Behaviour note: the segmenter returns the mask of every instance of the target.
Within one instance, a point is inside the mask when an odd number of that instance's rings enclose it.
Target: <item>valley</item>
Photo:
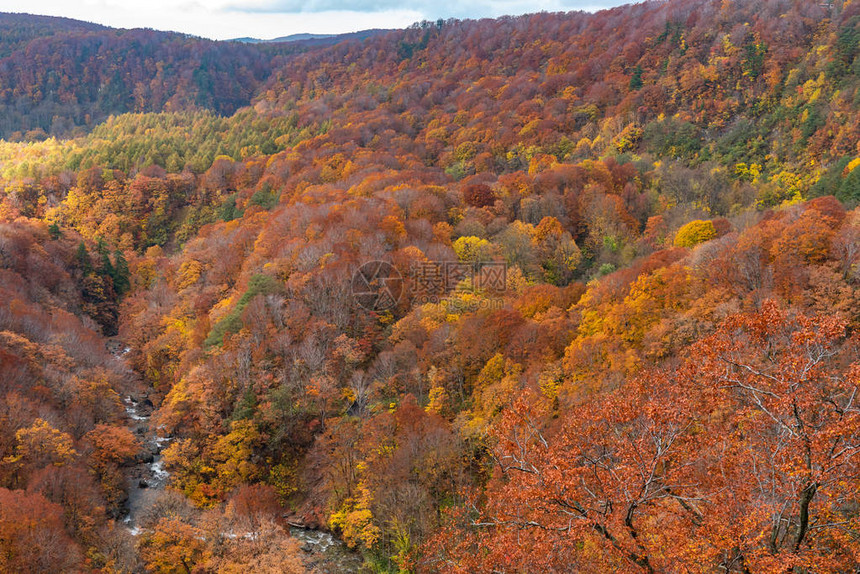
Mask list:
[[[408,28],[285,42],[219,42],[152,30],[119,30],[63,19],[0,14],[0,342],[0,572],[194,573],[413,572],[852,572],[860,568],[860,410],[856,402],[860,360],[860,2],[800,0],[665,0],[588,12],[542,13],[492,19],[421,21]]]

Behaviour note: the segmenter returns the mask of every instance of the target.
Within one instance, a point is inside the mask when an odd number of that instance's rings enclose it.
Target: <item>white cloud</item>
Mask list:
[[[543,11],[593,10],[620,4],[618,0],[475,0],[468,2],[453,0],[413,0],[408,3],[408,8],[429,18],[446,17],[487,17]],[[400,0],[233,0],[225,6],[228,10],[240,12],[291,13],[295,14],[343,10],[355,12],[385,12],[402,8],[405,4]]]
[[[179,0],[46,0],[0,0],[0,12],[23,12],[73,18],[121,28],[148,28],[177,31],[215,39],[226,39],[239,37],[272,38],[297,33],[341,33],[373,28],[402,28],[422,19],[492,17],[506,14],[519,14],[544,10],[553,11],[580,9],[592,10],[621,3],[621,0],[479,0],[472,2],[448,0],[419,0],[407,3],[395,0]]]

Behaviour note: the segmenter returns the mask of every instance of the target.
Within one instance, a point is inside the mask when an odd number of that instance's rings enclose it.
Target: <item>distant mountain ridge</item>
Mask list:
[[[273,71],[283,66],[285,58],[317,46],[331,45],[346,40],[360,40],[382,32],[374,30],[338,35],[299,34],[270,41],[214,41],[179,33],[140,29],[116,29],[66,18],[0,13],[0,138],[37,140],[51,135],[66,136],[85,132],[111,115],[133,112],[151,112],[207,109],[228,116],[249,103]]]
[[[21,13],[0,13],[0,58],[7,57],[17,49],[21,48],[34,39],[65,33],[80,32],[95,32],[109,29],[104,26],[87,22],[65,18],[33,15]]]
[[[249,37],[235,38],[228,41],[250,44],[302,43],[308,45],[331,45],[346,40],[352,40],[356,39],[361,40],[393,31],[389,29],[369,29],[355,32],[339,34],[324,34],[300,33],[269,39],[261,39]]]
[[[336,35],[330,34],[321,34],[299,33],[271,39],[262,39],[249,37],[235,38],[227,41],[230,41],[254,44],[267,43],[288,42],[316,39],[327,39]]]

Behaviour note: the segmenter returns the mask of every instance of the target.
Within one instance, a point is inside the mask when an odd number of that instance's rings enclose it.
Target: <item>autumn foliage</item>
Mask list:
[[[46,129],[60,135],[97,122],[109,111],[124,112],[67,141],[21,132],[0,151],[0,571],[205,572],[298,572],[317,566],[289,533],[290,523],[334,532],[374,572],[849,572],[860,565],[857,483],[860,272],[858,61],[860,15],[858,2],[669,0],[582,13],[428,22],[330,46],[276,47],[225,45],[146,31],[125,32],[36,20],[0,41],[11,93],[0,93],[0,105],[17,110],[0,130]],[[167,439],[158,455],[169,478],[131,532],[125,526],[130,468],[146,457],[121,402],[135,392],[153,401],[150,426]],[[355,297],[357,272],[367,263],[397,270],[373,283],[397,287],[391,301],[375,307]],[[111,57],[119,67],[101,102],[88,97]],[[34,76],[26,54],[51,54],[44,69]],[[57,110],[57,126],[46,126],[43,110]]]
[[[857,518],[850,509],[856,502],[856,452],[860,414],[854,402],[857,340],[847,336],[845,321],[831,317],[816,319],[791,313],[768,300],[759,311],[730,316],[714,334],[693,346],[686,360],[670,370],[649,370],[615,392],[597,397],[565,413],[557,431],[546,429],[546,415],[529,395],[517,400],[495,430],[498,473],[488,485],[487,501],[464,514],[454,513],[450,532],[438,535],[439,557],[459,571],[524,570],[554,570],[603,571],[617,568],[651,572],[708,565],[728,571],[782,571],[814,567],[834,572],[856,559],[852,532]]]

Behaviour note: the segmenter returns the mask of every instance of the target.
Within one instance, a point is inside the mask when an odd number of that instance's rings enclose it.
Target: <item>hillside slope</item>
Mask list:
[[[860,2],[825,7],[815,0],[668,0],[597,12],[431,23],[297,54],[260,77],[250,105],[225,118],[203,110],[122,114],[77,139],[1,145],[2,288],[21,301],[0,323],[32,343],[2,351],[61,347],[46,308],[65,307],[68,321],[109,336],[116,328],[154,404],[152,426],[171,440],[161,455],[170,483],[133,538],[119,533],[111,547],[133,548],[115,563],[168,572],[179,556],[191,571],[302,571],[310,559],[289,541],[286,522],[333,531],[379,572],[846,572],[860,568],[860,412],[856,404],[860,279]],[[36,478],[91,455],[91,428],[59,407],[73,361],[42,371],[20,371],[18,358],[0,366],[34,407],[0,427],[0,496],[24,506],[37,494],[69,510],[75,506]],[[23,571],[43,557],[18,553],[29,540],[0,509],[1,557]],[[75,545],[70,565],[92,555],[107,568],[105,544],[57,521],[59,506],[42,512]],[[37,432],[55,437],[58,447],[43,457],[25,451]],[[7,392],[0,405],[14,413],[16,396]],[[111,458],[111,473],[130,461]],[[48,412],[52,431],[35,419]],[[113,524],[107,507],[97,524]]]
[[[96,24],[64,18],[41,16],[19,13],[0,13],[0,54],[0,58],[6,57],[25,46],[34,39],[47,37],[61,34],[95,32],[107,30],[104,26]]]
[[[858,25],[859,19],[857,2],[827,8],[815,2],[650,2],[588,14],[545,14],[491,21],[430,23],[356,44],[347,44],[301,56],[271,77],[259,99],[279,107],[308,104],[307,114],[330,114],[341,126],[358,117],[378,130],[362,133],[338,131],[331,136],[371,139],[388,128],[407,135],[424,161],[436,162],[456,176],[524,168],[541,156],[582,159],[613,153],[644,152],[697,165],[708,160],[731,166],[754,163],[771,174],[790,166],[806,188],[824,165],[857,153]]]
[[[0,14],[0,30],[5,30],[0,45],[0,137],[39,139],[47,134],[70,135],[88,129],[111,115],[135,111],[192,110],[207,109],[220,114],[231,114],[248,103],[284,54],[301,50],[298,45],[279,44],[254,46],[231,42],[216,42],[179,34],[144,30],[116,30],[67,19]]]

